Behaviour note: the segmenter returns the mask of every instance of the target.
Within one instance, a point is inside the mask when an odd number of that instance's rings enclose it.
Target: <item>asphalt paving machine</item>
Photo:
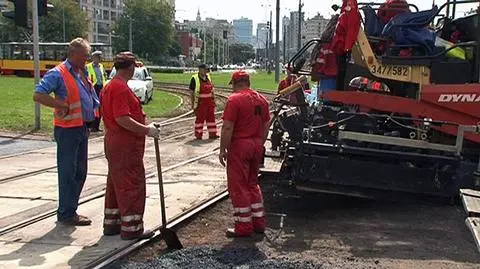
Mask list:
[[[266,157],[280,157],[283,161],[276,177],[299,190],[373,198],[402,198],[408,196],[452,198],[457,197],[460,189],[480,189],[480,32],[478,11],[458,19],[450,14],[459,5],[478,1],[449,1],[440,7],[434,6],[431,10],[419,11],[415,5],[407,4],[407,8],[391,7],[390,11],[404,9],[383,25],[377,11],[385,7],[380,4],[344,0],[339,14],[333,17],[330,25],[320,38],[308,41],[288,63],[299,78],[298,82],[281,91],[274,102],[276,109],[270,137],[271,149],[267,149]],[[319,88],[314,102],[309,102],[301,88],[305,77],[320,84],[334,77],[336,89]],[[324,76],[333,70],[334,76]],[[335,46],[339,41],[343,46]]]

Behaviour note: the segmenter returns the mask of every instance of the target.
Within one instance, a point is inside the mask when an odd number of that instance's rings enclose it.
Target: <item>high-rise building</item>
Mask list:
[[[87,32],[87,37],[90,42],[98,42],[110,44],[111,42],[111,28],[113,24],[122,13],[124,8],[124,0],[76,0],[79,4],[82,10],[87,13],[87,18],[90,23]],[[163,0],[171,5],[173,14],[174,15],[175,0]],[[174,24],[174,18],[172,22]]]
[[[330,20],[325,18],[319,14],[318,13],[315,17],[308,19],[305,23],[306,28],[305,31],[305,40],[307,41],[316,38],[320,38],[321,35],[326,28],[327,25],[329,21]]]
[[[303,11],[300,16],[298,11],[290,12],[290,17],[287,29],[287,43],[288,45],[286,49],[287,50],[286,54],[287,58],[292,57],[303,45],[306,42],[305,37],[306,28],[305,26],[304,15]],[[299,34],[299,22],[301,25],[301,31]],[[298,40],[300,36],[300,45]]]
[[[79,3],[82,10],[87,13],[87,18],[90,23],[87,32],[87,39],[91,42],[97,42],[111,44],[111,28],[113,24],[123,11],[124,4],[122,0],[78,0]]]
[[[239,43],[252,44],[252,40],[253,24],[252,20],[246,18],[242,18],[235,20],[233,20],[233,26],[235,38],[235,41]]]
[[[256,48],[261,49],[266,48],[266,44],[268,40],[268,36],[269,32],[268,27],[266,23],[258,23],[257,26],[256,32],[256,36],[254,40],[255,46]]]
[[[292,36],[292,32],[290,28],[290,19],[288,16],[284,16],[282,20],[282,44],[283,46],[281,48],[282,52],[282,56],[285,58],[284,61],[288,60],[290,58],[288,53],[289,49],[289,48],[293,47],[292,43],[293,41]]]

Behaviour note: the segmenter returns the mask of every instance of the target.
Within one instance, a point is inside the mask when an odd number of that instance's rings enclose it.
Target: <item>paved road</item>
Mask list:
[[[29,151],[48,147],[55,146],[55,142],[51,141],[32,140],[24,139],[19,139],[3,137],[0,137],[0,157]]]

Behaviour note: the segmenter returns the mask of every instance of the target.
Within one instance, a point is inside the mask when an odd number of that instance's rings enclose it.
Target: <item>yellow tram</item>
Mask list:
[[[6,43],[0,43],[0,75],[34,76],[33,51],[33,43],[29,42],[10,42]],[[69,43],[39,43],[40,53],[40,72],[42,76],[50,69],[54,67],[66,58],[66,53]],[[106,72],[110,72],[113,66],[113,55],[111,46],[103,43],[91,43],[92,51],[99,50],[103,52],[103,62]]]

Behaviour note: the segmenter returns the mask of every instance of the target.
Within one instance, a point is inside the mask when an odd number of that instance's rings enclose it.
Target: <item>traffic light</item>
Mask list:
[[[8,0],[8,2],[13,2],[14,8],[13,10],[2,11],[3,16],[13,20],[17,26],[26,27],[28,26],[29,16],[31,12],[28,4],[30,0]],[[48,4],[48,0],[38,0],[38,15],[41,16],[47,15],[48,8],[50,8],[53,6]]]
[[[47,15],[48,11],[48,1],[46,0],[38,0],[38,16],[43,16]]]

